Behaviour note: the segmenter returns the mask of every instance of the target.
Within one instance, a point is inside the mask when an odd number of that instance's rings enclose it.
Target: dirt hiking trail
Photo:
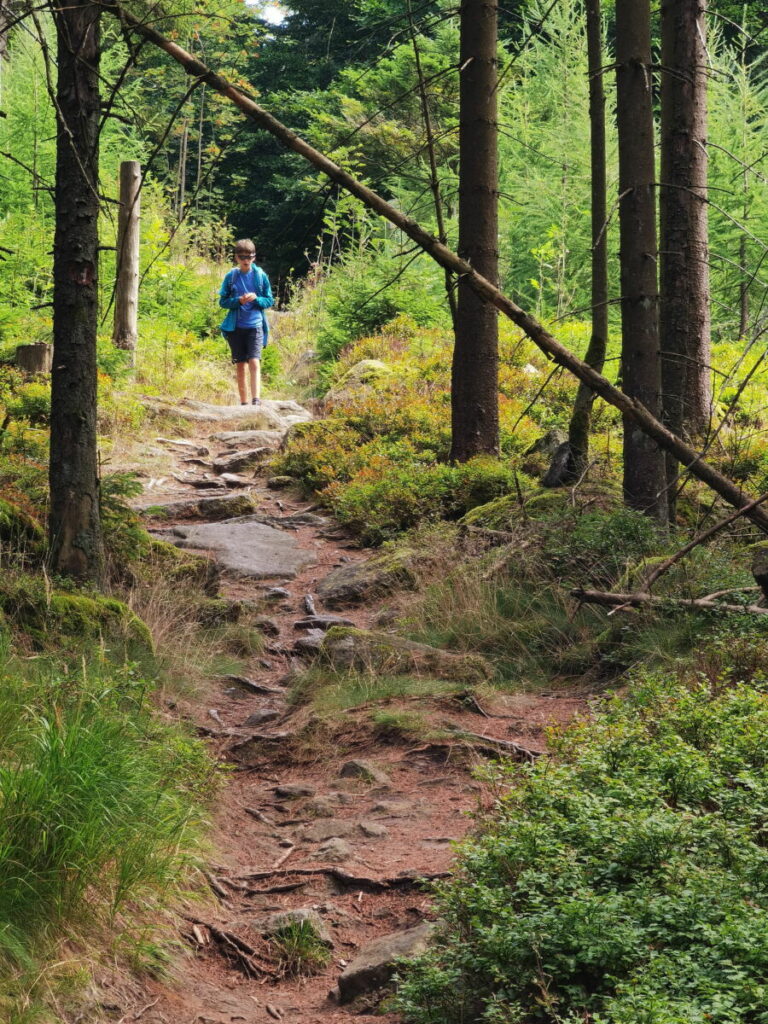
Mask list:
[[[108,1019],[146,1024],[257,1024],[278,1020],[315,1024],[349,1021],[394,1022],[401,1018],[381,1004],[381,987],[391,975],[393,959],[422,946],[434,915],[423,879],[441,878],[452,871],[453,843],[473,827],[473,813],[489,808],[495,796],[471,775],[488,754],[483,744],[414,742],[371,729],[370,704],[340,713],[333,726],[313,728],[306,709],[287,703],[287,687],[312,658],[334,618],[366,628],[388,608],[387,595],[332,611],[322,605],[317,589],[332,571],[366,561],[373,552],[361,550],[325,515],[263,475],[259,467],[285,433],[288,403],[266,403],[259,410],[220,410],[227,429],[202,419],[194,424],[195,436],[157,438],[142,452],[143,503],[161,507],[147,511],[147,524],[158,536],[216,557],[221,569],[219,593],[231,601],[258,603],[265,640],[264,651],[252,657],[242,676],[213,677],[195,697],[178,699],[168,711],[189,720],[209,744],[213,755],[230,769],[213,811],[213,854],[206,874],[211,898],[179,908],[178,933],[184,948],[162,980],[126,985],[125,980],[101,978],[99,999]],[[541,751],[545,726],[568,720],[585,706],[582,698],[502,693],[489,707],[448,696],[422,699],[418,709],[439,724]],[[330,955],[326,966],[305,977],[291,976],[274,940],[281,926],[308,919]],[[245,494],[254,498],[254,511],[214,523],[202,521],[210,502]],[[394,698],[381,705],[393,711],[415,706]]]

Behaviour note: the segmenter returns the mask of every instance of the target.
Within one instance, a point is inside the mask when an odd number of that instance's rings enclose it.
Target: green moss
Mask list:
[[[215,563],[211,559],[182,550],[169,543],[152,538],[145,564],[145,572],[150,576],[161,577],[172,585],[180,584],[188,588],[197,589],[214,598],[218,592],[219,573]]]
[[[509,531],[528,520],[543,521],[555,519],[566,514],[573,514],[574,509],[611,510],[622,505],[622,497],[620,489],[614,485],[603,483],[581,485],[574,494],[571,488],[543,488],[525,495],[522,508],[519,497],[515,494],[508,494],[470,510],[460,521],[461,525],[472,525],[494,530]]]
[[[37,650],[83,649],[85,644],[103,642],[124,648],[126,654],[134,656],[153,652],[153,641],[147,626],[123,603],[114,599],[97,596],[48,590],[42,580],[32,576],[20,575],[0,583],[0,608],[13,632],[25,635]]]

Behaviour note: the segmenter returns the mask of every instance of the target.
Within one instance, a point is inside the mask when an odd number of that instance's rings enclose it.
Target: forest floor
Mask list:
[[[332,728],[306,731],[306,711],[287,702],[287,689],[298,668],[295,623],[306,615],[306,599],[333,568],[371,555],[329,531],[327,524],[290,531],[310,563],[293,578],[255,579],[223,571],[220,590],[224,597],[262,602],[268,588],[283,587],[287,592],[268,612],[274,626],[262,652],[251,657],[243,674],[251,683],[213,677],[196,693],[173,699],[169,713],[181,716],[208,738],[213,756],[229,769],[213,810],[208,899],[179,908],[178,928],[183,950],[162,979],[127,984],[125,978],[101,976],[99,1000],[111,1010],[104,1019],[147,1024],[255,1024],[277,1020],[330,1024],[349,1020],[395,1022],[399,1015],[383,1012],[375,997],[364,994],[348,1005],[339,1005],[338,976],[372,941],[413,928],[432,918],[430,897],[416,880],[451,872],[454,841],[461,839],[498,795],[472,774],[484,753],[467,743],[411,743],[378,735],[370,726],[370,705],[340,712]],[[468,709],[451,696],[422,698],[418,710],[442,729],[452,726],[542,751],[546,726],[567,721],[584,709],[584,697],[523,692],[500,694],[480,708]],[[310,910],[332,951],[327,965],[309,976],[292,977],[266,933],[273,914],[296,909]],[[200,494],[173,479],[190,470],[183,449],[150,447],[141,455],[141,470],[154,484],[143,498],[161,504]],[[251,488],[261,511],[280,518],[306,509],[308,503],[266,488],[264,478],[255,477]],[[388,606],[385,598],[337,613],[365,628]],[[223,427],[195,424],[197,436],[184,438],[218,453],[209,433]],[[389,712],[414,706],[395,697],[382,703]],[[372,769],[359,775],[349,763],[361,760]],[[175,522],[164,520],[162,531],[172,530]]]

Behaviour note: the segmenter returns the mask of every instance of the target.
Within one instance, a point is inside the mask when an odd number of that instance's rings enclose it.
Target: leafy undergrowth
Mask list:
[[[480,833],[462,845],[457,879],[439,890],[436,911],[444,923],[430,951],[406,970],[399,989],[399,1006],[409,1024],[461,1024],[466,1021],[618,1024],[736,1024],[768,1022],[768,853],[764,842],[768,815],[768,685],[762,676],[748,683],[694,681],[688,685],[662,678],[639,680],[627,696],[611,700],[594,722],[581,723],[552,739],[552,756],[532,767],[498,769],[497,783],[512,786]]]

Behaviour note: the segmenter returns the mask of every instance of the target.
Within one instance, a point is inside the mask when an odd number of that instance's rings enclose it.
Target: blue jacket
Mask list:
[[[219,329],[226,333],[234,330],[237,326],[237,315],[240,304],[239,297],[235,292],[233,286],[233,276],[239,272],[238,268],[234,268],[227,273],[222,283],[219,294],[219,307],[229,310]],[[262,269],[254,264],[252,268],[256,278],[256,302],[260,308],[262,318],[264,339],[262,344],[266,346],[268,342],[269,328],[265,310],[273,306],[274,302],[268,277]]]

